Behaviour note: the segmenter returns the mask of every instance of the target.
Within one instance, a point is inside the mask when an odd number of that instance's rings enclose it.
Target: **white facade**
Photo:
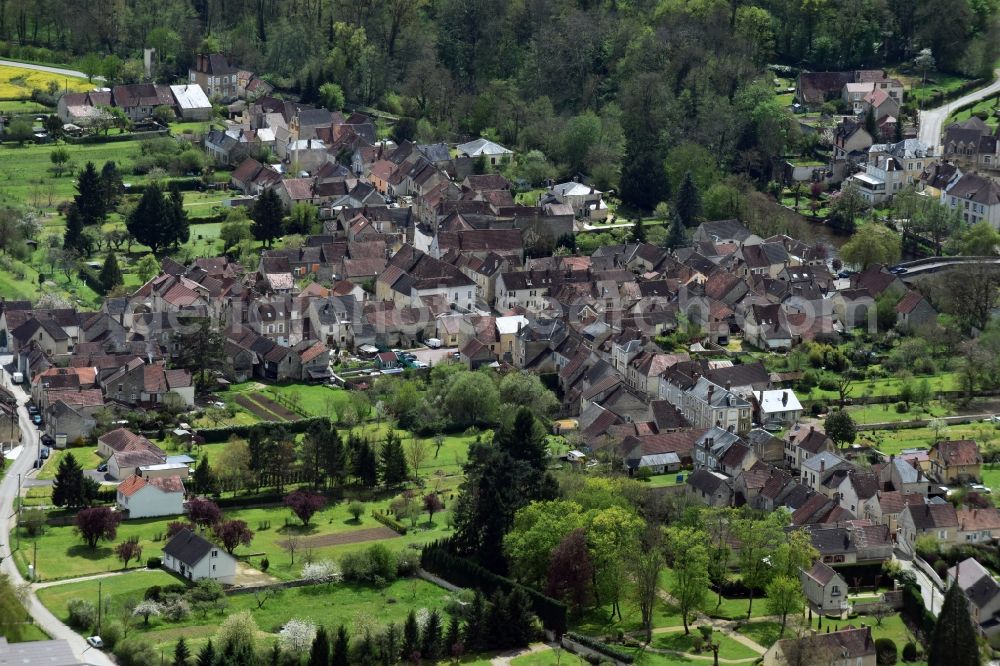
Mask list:
[[[152,484],[147,484],[129,496],[119,490],[117,497],[117,505],[120,510],[128,510],[130,519],[180,515],[183,514],[184,492],[166,492]]]

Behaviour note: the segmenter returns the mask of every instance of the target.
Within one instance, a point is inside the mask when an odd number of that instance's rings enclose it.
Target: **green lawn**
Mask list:
[[[685,484],[690,473],[690,470],[681,470],[676,472],[654,475],[644,482],[651,488],[671,487]]]
[[[970,108],[952,114],[945,123],[945,125],[955,122],[966,120],[976,113],[981,112],[987,114],[986,125],[996,130],[998,123],[998,119],[995,113],[998,107],[998,102],[1000,102],[1000,97],[993,96],[980,101]]]
[[[654,634],[651,646],[655,648],[680,652],[691,652],[694,639],[697,634],[696,630],[692,627],[691,634],[681,632],[661,634]],[[759,656],[757,652],[719,632],[713,632],[712,641],[720,643],[719,658],[735,660],[755,658]]]
[[[849,386],[848,397],[898,395],[903,380],[896,378],[885,378],[877,380],[858,381]],[[920,381],[926,377],[932,392],[944,390],[948,391],[959,390],[961,386],[959,372],[942,372],[929,376],[918,376],[909,381]],[[836,391],[826,391],[814,386],[807,394],[798,393],[799,400],[834,400],[840,398]]]
[[[220,615],[193,614],[186,620],[174,623],[153,617],[147,627],[138,621],[130,633],[143,634],[143,639],[157,646],[164,645],[172,646],[180,636],[197,641],[212,636],[225,616],[244,610],[250,610],[261,630],[274,635],[291,618],[305,619],[334,628],[342,623],[349,628],[360,626],[383,626],[391,622],[402,624],[411,609],[443,609],[451,595],[443,589],[417,578],[399,580],[382,589],[345,583],[337,583],[288,589],[259,609],[253,594],[229,595],[226,610]],[[166,573],[143,571],[102,579],[103,595],[110,603],[114,617],[114,609],[123,599],[140,596],[151,585],[165,585],[179,580]],[[66,603],[75,598],[96,600],[98,580],[89,580],[46,588],[38,591],[41,602],[60,618],[67,618]]]
[[[938,401],[930,401],[925,409],[912,403],[908,412],[897,412],[895,403],[890,403],[847,406],[848,410],[855,422],[859,424],[908,421],[918,419],[927,419],[955,415],[954,409]]]
[[[974,439],[982,446],[1000,437],[1000,432],[992,424],[982,423],[970,423],[945,426],[940,431],[939,437],[935,437],[935,431],[929,427],[911,428],[895,430],[885,430],[860,432],[858,436],[858,443],[869,443],[885,454],[899,454],[903,449],[914,448],[929,448],[938,439],[946,440]]]
[[[52,503],[52,486],[46,486],[44,487],[32,487],[27,489],[22,500],[22,506],[27,507],[50,506]]]
[[[765,648],[769,648],[779,639],[780,629],[780,622],[759,620],[748,622],[739,626],[738,631]],[[790,633],[786,626],[786,636]]]
[[[85,470],[95,469],[102,461],[96,450],[88,447],[78,447],[61,450],[52,450],[49,459],[46,460],[44,465],[35,478],[42,480],[54,478],[59,465],[62,458],[69,456],[75,458],[78,464]]]
[[[893,72],[892,74],[901,80],[907,88],[906,99],[918,102],[929,98],[936,92],[948,92],[956,89],[971,79],[942,72],[928,72],[926,76],[927,82],[923,83],[923,76],[919,74],[908,76]]]
[[[55,109],[46,106],[36,102],[27,100],[4,100],[0,102],[0,112],[7,114],[25,114],[48,113],[54,113]]]
[[[305,529],[287,508],[279,507],[225,510],[226,518],[244,520],[255,533],[251,546],[237,549],[236,553],[256,567],[265,555],[270,563],[269,574],[285,580],[297,579],[301,572],[303,555],[310,549],[314,558],[337,560],[346,553],[366,548],[374,542],[364,534],[352,538],[352,533],[383,527],[369,515],[372,509],[388,511],[390,499],[367,504],[365,513],[356,523],[347,511],[348,501],[335,502],[313,517],[309,526]],[[121,563],[114,555],[113,544],[134,536],[138,538],[143,549],[143,560],[158,555],[165,544],[164,537],[168,523],[181,517],[133,520],[120,523],[115,543],[100,542],[95,549],[88,548],[75,533],[72,526],[48,527],[43,535],[33,538],[21,535],[21,549],[15,552],[15,560],[24,571],[33,556],[33,544],[37,541],[37,572],[43,581],[121,570]],[[442,488],[446,509],[435,514],[433,524],[428,524],[426,512],[421,515],[405,536],[392,536],[380,541],[395,550],[420,545],[446,536],[451,532],[448,523],[452,495]],[[291,536],[301,537],[303,542],[294,562],[283,544]],[[129,566],[138,566],[134,560]]]
[[[716,604],[718,597],[710,591],[703,611],[711,617],[715,617],[733,620],[746,619],[748,606],[751,610],[750,618],[768,616],[766,597],[755,597],[751,607],[749,599],[731,598],[723,597],[721,605],[717,608]]]

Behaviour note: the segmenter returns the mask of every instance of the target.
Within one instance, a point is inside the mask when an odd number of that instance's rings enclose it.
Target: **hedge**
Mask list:
[[[95,134],[78,137],[67,136],[63,137],[67,144],[96,144],[135,141],[162,136],[169,136],[169,130],[157,130],[153,131],[126,133],[111,135],[105,135]]]
[[[423,549],[421,555],[421,564],[422,568],[441,577],[454,585],[479,589],[485,594],[491,594],[498,589],[507,594],[513,589],[518,588],[527,594],[531,601],[533,610],[542,622],[543,626],[560,636],[567,631],[567,606],[562,602],[547,596],[536,590],[494,573],[469,560],[449,553],[446,549],[445,542],[432,542]]]
[[[312,424],[328,422],[330,418],[323,416],[318,416],[287,422],[263,422],[251,425],[237,425],[198,429],[197,434],[204,438],[205,443],[215,443],[224,442],[233,436],[246,437],[256,428],[281,428],[290,433],[296,434],[306,432]]]
[[[200,178],[190,177],[177,178],[167,179],[166,184],[166,188],[175,187],[182,192],[189,191],[199,191],[205,187],[205,183]],[[127,194],[142,194],[148,185],[148,183],[131,184],[127,190]],[[196,224],[192,220],[191,224]],[[198,218],[199,222],[202,218]]]
[[[373,510],[371,515],[379,522],[401,535],[407,535],[407,527],[399,521],[377,510]]]
[[[989,79],[974,79],[963,84],[952,90],[945,92],[936,92],[925,99],[920,101],[918,105],[919,109],[933,108],[941,105],[945,102],[959,98],[972,91],[983,87],[989,83]]]
[[[908,584],[903,586],[903,601],[902,614],[909,618],[912,623],[923,631],[925,635],[932,635],[936,624],[936,620],[932,613],[926,609],[920,590],[918,586]]]
[[[632,655],[620,651],[608,644],[590,637],[572,632],[568,632],[564,635],[571,640],[599,653],[621,662],[628,664],[633,663],[634,659]]]

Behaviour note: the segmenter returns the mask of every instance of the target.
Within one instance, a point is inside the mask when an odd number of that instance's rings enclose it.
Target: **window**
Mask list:
[[[838,585],[834,585],[831,589],[831,596],[839,596],[840,594],[839,586]]]
[[[213,548],[211,555],[211,557],[217,557],[218,555],[218,551],[214,549]]]

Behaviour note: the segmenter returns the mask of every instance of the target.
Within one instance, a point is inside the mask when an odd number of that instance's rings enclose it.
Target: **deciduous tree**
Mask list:
[[[212,527],[214,536],[222,543],[227,553],[232,554],[239,545],[249,546],[253,538],[253,532],[244,520],[232,520],[220,520],[214,523]]]
[[[121,518],[119,514],[106,506],[99,506],[80,510],[76,515],[74,521],[76,532],[86,543],[89,548],[95,549],[99,540],[113,541],[117,533],[117,527]]]
[[[703,606],[710,581],[708,573],[708,553],[705,545],[706,537],[705,533],[686,527],[670,528],[667,536],[668,554],[674,574],[674,579],[669,591],[671,595],[677,602],[686,635],[690,633],[688,623],[690,615]]]
[[[284,498],[283,502],[302,522],[304,526],[308,526],[309,522],[315,513],[321,510],[327,503],[326,497],[321,494],[302,489],[298,489],[289,494]]]
[[[123,569],[127,568],[129,562],[134,559],[138,561],[142,556],[142,549],[137,536],[132,536],[116,545],[114,550],[117,557],[123,564]]]

